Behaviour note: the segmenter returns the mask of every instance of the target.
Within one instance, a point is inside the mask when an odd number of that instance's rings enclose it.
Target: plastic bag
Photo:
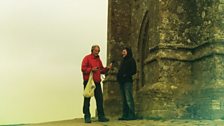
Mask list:
[[[84,90],[83,96],[88,98],[94,96],[94,91],[96,87],[93,79],[93,73],[91,72],[89,76],[89,79],[86,86]]]

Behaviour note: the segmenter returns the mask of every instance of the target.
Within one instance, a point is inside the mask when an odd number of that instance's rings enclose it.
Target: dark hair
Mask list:
[[[129,57],[133,57],[133,56],[131,48],[127,47],[125,47],[122,49],[127,51],[127,56],[125,57],[131,58]]]

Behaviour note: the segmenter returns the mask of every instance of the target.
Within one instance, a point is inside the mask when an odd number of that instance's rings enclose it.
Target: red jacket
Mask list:
[[[82,69],[83,77],[84,81],[88,81],[90,72],[91,72],[92,68],[96,67],[100,68],[98,69],[100,70],[93,72],[93,78],[94,82],[99,83],[101,82],[101,76],[99,75],[104,74],[108,71],[108,68],[104,67],[103,66],[101,61],[99,57],[98,55],[98,57],[94,57],[94,55],[92,54],[88,54],[90,55],[85,56],[82,62],[81,71]]]

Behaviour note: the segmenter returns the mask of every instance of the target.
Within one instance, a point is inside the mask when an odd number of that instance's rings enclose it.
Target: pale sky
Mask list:
[[[99,44],[101,47],[100,55],[105,67],[106,64],[107,25],[107,0],[0,0],[0,100],[0,125],[4,124],[33,123],[51,121],[70,119],[83,117],[82,110],[83,98],[82,94],[83,88],[81,70],[81,62],[83,57],[90,53],[91,44]],[[94,116],[95,104],[95,99],[91,98],[91,112]]]

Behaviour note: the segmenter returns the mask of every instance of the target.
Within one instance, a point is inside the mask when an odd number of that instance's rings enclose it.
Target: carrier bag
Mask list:
[[[86,86],[84,90],[83,96],[89,98],[93,96],[94,96],[94,91],[96,87],[93,79],[93,74],[94,73],[90,72],[89,79]]]

